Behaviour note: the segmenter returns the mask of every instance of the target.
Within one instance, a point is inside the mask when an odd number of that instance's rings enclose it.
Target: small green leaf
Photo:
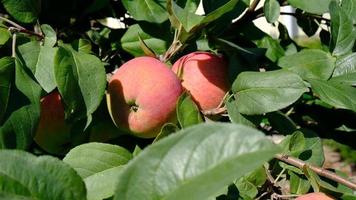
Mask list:
[[[309,181],[302,175],[297,174],[292,171],[288,170],[288,173],[290,177],[290,189],[292,194],[304,194],[308,192],[311,186]]]
[[[202,117],[198,107],[194,102],[191,96],[187,93],[183,93],[180,97],[177,103],[177,109],[176,107],[177,114],[177,118],[179,123],[182,128],[185,128],[196,124],[201,123],[204,121]]]
[[[337,58],[336,65],[335,69],[333,73],[333,77],[335,77],[343,75],[352,73],[356,73],[356,53],[353,53],[348,55],[340,57]]]
[[[138,21],[145,21],[155,23],[161,23],[168,19],[167,13],[166,10],[166,0],[134,0],[136,1],[128,0],[123,0],[122,2],[124,6],[133,18]]]
[[[321,50],[315,49],[306,49],[294,54],[286,56],[279,59],[278,64],[280,67],[288,69],[300,75],[303,79],[316,78],[327,80],[331,76],[333,72],[335,67],[335,63],[336,59],[329,54]]]
[[[0,28],[0,45],[4,45],[11,37],[10,33],[9,33],[8,29],[1,27]]]
[[[140,44],[140,46],[146,56],[154,57],[155,59],[156,55],[155,53],[152,49],[151,50],[141,37],[139,34],[138,36]]]
[[[161,139],[166,137],[171,134],[179,130],[179,129],[176,124],[171,123],[167,123],[163,125],[160,132],[156,137],[153,142],[153,143],[156,142]]]
[[[50,25],[44,24],[42,26],[41,24],[41,29],[45,37],[44,40],[44,45],[46,45],[52,47],[56,44],[57,40],[56,32],[55,31]]]
[[[1,0],[1,1],[8,13],[14,17],[17,20],[24,23],[32,23],[36,21],[37,20],[40,13],[41,7],[41,0]]]
[[[309,91],[302,79],[297,74],[284,70],[274,70],[276,71],[262,72],[241,72],[233,84],[232,90],[235,96],[237,107],[240,113],[250,115],[261,114],[278,110],[286,107],[298,100],[303,93]]]
[[[258,193],[257,187],[248,181],[244,178],[240,178],[235,184],[238,189],[239,193],[240,196],[244,197],[244,200],[247,197],[251,199],[254,199]]]
[[[314,1],[306,0],[288,0],[288,3],[293,6],[293,7],[298,8],[310,13],[317,14],[322,14],[328,11],[329,9],[328,10],[329,3],[333,0],[312,0]]]
[[[88,143],[76,147],[71,150],[65,157],[63,161],[68,164],[76,170],[79,175],[83,178],[87,189],[87,196],[89,200],[93,199],[103,199],[111,197],[114,193],[115,186],[118,179],[118,176],[122,170],[123,165],[124,165],[132,158],[132,154],[125,149],[119,146],[109,144],[101,143]]]
[[[351,52],[355,42],[356,37],[356,33],[354,29],[353,22],[350,16],[347,15],[344,11],[338,4],[338,2],[334,1],[333,0],[330,4],[331,27],[332,45],[332,47],[331,45],[333,55],[338,56],[346,54],[350,52]]]
[[[16,150],[0,150],[0,180],[0,191],[2,199],[45,199],[86,200],[86,193],[84,184],[80,176],[78,176],[76,172],[66,164],[56,158],[48,156],[43,156],[37,157],[27,152]]]
[[[344,85],[336,82],[319,80],[315,79],[310,79],[309,81],[312,87],[313,92],[323,101],[326,103],[331,105],[337,108],[342,108],[352,110],[356,112],[356,89],[350,86]]]
[[[146,45],[150,47],[150,49],[160,55],[166,52],[168,47],[168,41],[167,41],[162,38],[156,38],[143,31],[141,27],[137,24],[133,24],[135,25],[130,26],[127,31],[123,36],[121,39],[121,44],[123,49],[131,54],[135,56],[142,56],[146,53],[142,50],[141,45],[140,38],[143,40]]]
[[[1,123],[7,108],[10,94],[11,85],[14,75],[14,60],[10,57],[4,57],[0,59],[0,125]]]
[[[92,53],[92,46],[90,41],[89,40],[80,38],[81,39],[76,40],[71,44],[73,48],[74,49],[79,52],[91,54],[89,53]]]
[[[18,47],[19,54],[17,55],[21,60],[24,65],[31,70],[36,79],[41,86],[46,92],[50,92],[56,87],[56,83],[54,75],[54,57],[56,53],[57,49],[52,47],[54,44],[56,39],[50,38],[49,35],[50,40],[47,40],[47,45],[41,46],[39,42],[35,41],[24,44]]]
[[[273,23],[277,21],[279,17],[280,13],[280,6],[277,0],[266,0],[263,8],[266,19],[269,23]]]
[[[278,147],[270,142],[260,131],[243,126],[234,124],[214,123],[202,123],[188,128],[167,137],[148,147],[127,165],[120,175],[114,198],[115,200],[124,199],[177,199],[206,199],[212,195],[215,195],[235,180],[256,169],[271,158],[279,151]]]
[[[4,124],[0,129],[0,148],[23,149],[27,149],[33,141],[33,137],[35,133],[39,119],[40,114],[39,105],[32,104],[23,107],[13,112]]]
[[[267,58],[274,62],[285,55],[284,49],[283,49],[278,40],[276,40],[269,36],[266,36],[262,39],[258,41],[257,42],[257,46],[260,48],[266,48],[267,50],[265,54]]]
[[[93,55],[81,52],[77,52],[68,46],[60,46],[55,56],[54,61],[55,77],[59,91],[63,99],[66,106],[66,117],[72,117],[77,120],[87,117],[87,121],[86,128],[91,121],[91,115],[98,107],[104,95],[106,84],[106,77],[104,65],[99,58]]]
[[[226,106],[230,121],[234,123],[240,124],[252,127],[256,127],[256,126],[252,118],[254,116],[246,116],[240,113],[238,109],[236,101],[231,97],[230,97],[226,103],[225,102]]]

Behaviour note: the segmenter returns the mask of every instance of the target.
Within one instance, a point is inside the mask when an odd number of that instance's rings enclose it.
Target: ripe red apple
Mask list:
[[[189,91],[192,97],[201,110],[205,111],[217,108],[223,99],[225,95],[229,90],[228,71],[228,66],[225,60],[221,57],[211,53],[205,52],[195,52],[184,56],[177,60],[173,65],[172,69],[178,76],[182,81],[183,88]]]
[[[321,192],[313,192],[315,193],[311,193],[300,196],[297,198],[295,199],[298,200],[332,200],[334,199]]]
[[[71,127],[65,121],[64,107],[62,103],[60,94],[56,91],[49,94],[41,99],[41,106],[40,118],[35,137],[34,138],[35,142],[42,148],[50,153],[55,154],[65,154],[69,150],[70,136],[70,131]]]
[[[162,125],[170,120],[175,114],[176,103],[182,91],[180,82],[176,75],[162,62],[152,57],[139,57],[131,60],[122,65],[115,73],[110,80],[108,90],[108,106],[112,117],[116,125],[131,132],[138,137],[147,138],[155,137],[159,132]]]

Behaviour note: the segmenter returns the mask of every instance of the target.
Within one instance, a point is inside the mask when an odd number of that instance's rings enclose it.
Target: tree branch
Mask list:
[[[35,36],[41,39],[42,39],[45,37],[41,34],[39,34],[35,32],[28,30],[20,25],[6,18],[0,16],[0,20],[1,20],[13,26],[14,27],[10,27],[12,32],[19,32],[24,33],[26,34]]]
[[[334,173],[328,170],[312,165],[309,164],[297,158],[291,157],[287,155],[277,154],[275,157],[275,158],[284,162],[292,165],[301,169],[305,166],[309,167],[309,169],[310,169],[319,175],[327,178],[334,181],[344,185],[354,190],[356,190],[356,183],[350,181],[342,177],[341,177]]]

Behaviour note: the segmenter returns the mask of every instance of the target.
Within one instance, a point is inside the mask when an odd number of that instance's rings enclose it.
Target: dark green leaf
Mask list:
[[[206,199],[218,193],[228,185],[245,174],[254,170],[273,157],[273,155],[280,150],[266,138],[262,133],[250,128],[243,126],[234,124],[212,123],[205,123],[193,126],[167,137],[148,147],[130,162],[120,175],[114,199],[179,199]]]
[[[292,171],[288,171],[288,173],[290,176],[290,189],[292,194],[304,194],[308,192],[311,186],[309,181],[302,175],[297,174]]]
[[[41,7],[41,0],[1,0],[5,8],[9,13],[11,15],[17,20],[24,23],[31,23],[36,21],[40,13]]]
[[[42,26],[41,24],[41,29],[45,37],[44,40],[44,45],[52,47],[56,44],[57,40],[56,32],[55,31],[50,25],[44,24]]]
[[[44,156],[36,157],[31,154],[22,151],[14,150],[2,150],[0,153],[0,180],[0,192],[4,200],[5,199],[45,199],[86,200],[86,193],[84,184],[81,178],[76,173],[76,172],[67,165],[56,158],[48,156]]]
[[[65,47],[60,47],[55,56],[55,78],[60,92],[66,106],[67,106],[66,115],[73,115],[76,119],[80,119],[86,116],[87,118],[87,122],[86,126],[88,126],[91,121],[91,115],[98,107],[104,95],[106,84],[106,76],[103,63],[95,56],[81,52],[77,52],[67,46]]]
[[[41,86],[46,92],[50,92],[56,87],[56,83],[54,75],[54,57],[56,53],[57,48],[50,47],[55,44],[53,44],[53,38],[50,38],[50,40],[47,40],[47,45],[41,46],[37,41],[26,43],[18,47],[19,54],[17,55],[21,60],[23,64],[32,71],[32,73],[38,82]]]
[[[10,38],[11,36],[8,30],[8,29],[1,27],[0,28],[0,45],[4,45]]]
[[[278,110],[286,107],[298,100],[303,93],[308,91],[308,89],[301,78],[297,74],[284,70],[275,70],[277,71],[261,72],[241,72],[233,84],[232,89],[233,93],[234,91],[237,107],[240,113],[250,115],[261,114]]]
[[[14,61],[12,58],[8,57],[4,57],[0,59],[0,125],[1,123],[7,108],[10,94],[11,83],[13,79],[14,75]]]
[[[177,118],[179,123],[182,128],[185,128],[196,124],[201,123],[204,121],[202,117],[198,107],[194,102],[191,96],[187,93],[183,93],[180,97],[177,103],[177,109],[176,107],[177,114]]]
[[[356,53],[354,53],[344,56],[338,58],[336,62],[336,67],[333,73],[333,77],[335,77],[343,75],[352,73],[356,73]]]
[[[138,24],[137,24],[130,26],[126,33],[125,33],[121,39],[121,44],[124,50],[135,56],[141,56],[145,54],[141,47],[139,37],[141,37],[141,38],[148,47],[158,54],[162,54],[166,52],[168,47],[168,42],[163,39],[153,37],[147,33],[144,32]]]
[[[280,13],[280,6],[277,0],[266,0],[263,8],[266,19],[269,23],[273,23],[277,21],[279,17]]]
[[[297,125],[294,123],[292,119],[282,112],[281,111],[277,111],[275,112],[269,113],[267,114],[268,120],[273,129],[284,135],[291,134],[297,129]]]
[[[288,69],[293,71],[300,75],[303,79],[316,78],[327,80],[332,74],[335,67],[335,58],[330,55],[330,54],[318,49],[306,49],[294,54],[286,56],[279,59],[278,64],[280,67]]]
[[[79,52],[91,54],[89,53],[92,53],[92,46],[90,41],[89,40],[80,38],[81,39],[76,40],[71,44],[73,48],[74,49]]]
[[[258,193],[257,187],[248,181],[244,178],[240,178],[235,184],[238,189],[239,193],[240,196],[245,197],[244,200],[247,196],[247,198],[254,199]]]
[[[296,12],[299,16],[296,18],[298,26],[301,27],[305,34],[310,37],[314,35],[318,30],[319,29],[319,25],[316,20],[315,18],[306,16],[307,15],[303,15],[303,11],[298,9],[297,8]]]
[[[169,135],[179,130],[179,129],[176,124],[171,123],[167,123],[163,125],[160,132],[156,137],[153,142],[153,143],[156,142],[161,139],[164,138]]]
[[[134,0],[136,1],[128,0],[123,0],[122,2],[124,6],[130,14],[135,20],[142,21],[146,21],[154,23],[161,23],[168,19],[168,17],[166,11],[166,0]]]
[[[257,41],[257,46],[261,48],[266,48],[267,50],[265,54],[267,58],[274,62],[278,60],[281,57],[285,55],[284,50],[280,44],[279,41],[274,39],[269,36],[265,36],[262,40]]]
[[[196,12],[197,9],[199,5],[200,1],[201,0],[177,0],[176,3],[181,7],[188,10],[193,13]]]
[[[331,0],[312,0],[314,1],[306,0],[288,0],[288,3],[294,7],[298,8],[310,13],[318,14],[322,14],[328,11],[329,10],[328,7]]]
[[[280,144],[283,148],[285,154],[296,155],[297,155],[302,151],[305,149],[305,139],[303,133],[299,131],[297,131],[292,134],[293,135],[288,135]]]
[[[346,14],[345,14],[344,10],[340,7],[336,1],[332,1],[330,4],[331,27],[332,43],[332,51],[333,55],[339,56],[351,52],[352,48],[353,48],[356,36],[356,34],[354,28],[352,19]]]
[[[305,146],[304,151],[300,154],[299,154],[298,158],[311,164],[322,167],[321,166],[323,165],[325,159],[324,156],[323,146],[321,138],[315,133],[311,131],[306,129],[302,129],[301,131],[303,132],[305,140]]]
[[[9,118],[0,129],[0,147],[3,148],[27,149],[33,141],[33,137],[37,128],[37,124],[39,120],[40,111],[39,110],[39,106],[34,104],[30,104],[32,105],[25,106],[13,112]]]
[[[328,104],[329,104],[337,108],[341,108],[348,109],[352,110],[356,112],[356,89],[350,86],[339,84],[341,83],[320,80],[314,79],[309,80],[309,81],[312,87],[313,92],[323,101]]]
[[[125,149],[119,146],[109,144],[101,143],[88,143],[76,147],[71,150],[66,156],[63,161],[68,164],[76,170],[79,175],[83,178],[87,189],[87,196],[89,200],[104,199],[113,196],[118,177],[121,172],[124,165],[132,158],[132,154]]]

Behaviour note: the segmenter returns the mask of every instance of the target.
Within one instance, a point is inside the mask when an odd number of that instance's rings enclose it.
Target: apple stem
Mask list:
[[[328,170],[309,164],[297,158],[292,157],[287,155],[278,154],[274,157],[277,159],[301,169],[305,166],[307,167],[319,175],[327,178],[334,181],[344,185],[354,190],[356,190],[356,183],[350,181]]]

